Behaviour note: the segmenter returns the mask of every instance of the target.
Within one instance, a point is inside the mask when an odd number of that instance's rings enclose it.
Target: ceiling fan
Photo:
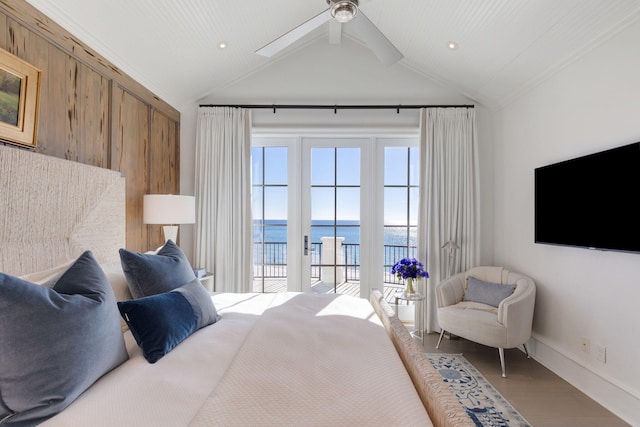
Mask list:
[[[347,24],[351,26],[356,34],[373,52],[383,64],[388,65],[392,64],[403,58],[402,54],[384,35],[358,8],[359,0],[326,0],[329,5],[328,9],[315,16],[259,49],[255,53],[266,57],[270,57],[292,44],[321,25],[327,22],[335,22],[339,29],[342,24]]]

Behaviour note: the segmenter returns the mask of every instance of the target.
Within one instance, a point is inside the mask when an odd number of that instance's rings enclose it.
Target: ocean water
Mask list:
[[[286,220],[266,220],[263,228],[260,221],[254,221],[254,242],[262,242],[262,230],[264,230],[265,254],[269,263],[280,264],[286,264],[286,253],[287,231]],[[390,265],[399,259],[406,256],[414,256],[414,252],[407,254],[407,230],[403,227],[385,227],[384,234],[385,256],[385,265]],[[360,221],[339,221],[336,225],[335,231],[337,236],[344,237],[343,245],[360,245]],[[334,235],[334,225],[332,221],[312,221],[311,228],[311,244],[321,244],[321,237]],[[351,249],[345,249],[348,264],[359,264],[359,247]],[[254,259],[263,259],[260,251],[261,245],[254,245]],[[410,240],[410,246],[415,246],[415,228]],[[274,242],[280,245],[267,245]]]

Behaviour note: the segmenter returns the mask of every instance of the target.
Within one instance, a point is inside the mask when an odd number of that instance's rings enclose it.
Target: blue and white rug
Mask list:
[[[442,376],[444,380],[464,407],[471,418],[478,427],[530,427],[530,425],[483,376],[460,354],[442,354],[432,353],[426,355],[436,369]]]

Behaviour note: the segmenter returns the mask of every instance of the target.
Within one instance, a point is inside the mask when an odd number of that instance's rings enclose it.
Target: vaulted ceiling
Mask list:
[[[405,56],[390,67],[374,61],[368,67],[407,69],[440,84],[476,102],[495,107],[504,105],[546,77],[640,18],[640,0],[360,0],[360,9]],[[192,104],[205,96],[214,97],[216,93],[293,55],[301,54],[308,46],[329,40],[329,24],[324,24],[270,59],[256,55],[255,50],[328,8],[326,0],[186,0],[27,0],[33,5],[159,96],[178,108]],[[337,73],[348,73],[353,59],[338,57],[334,61],[330,52],[322,58]],[[342,39],[356,42],[373,56],[347,23],[343,27]],[[457,49],[452,50],[447,47],[449,41],[457,43]],[[224,50],[217,46],[222,40],[229,44]]]

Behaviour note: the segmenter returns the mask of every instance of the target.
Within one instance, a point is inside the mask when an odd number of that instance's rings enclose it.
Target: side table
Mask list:
[[[208,273],[204,276],[197,279],[201,282],[201,283],[207,290],[208,291],[214,291],[214,283],[213,278],[214,278],[213,274],[209,273]]]
[[[407,294],[403,291],[399,291],[394,293],[396,316],[398,312],[398,301],[413,301],[415,306],[414,319],[414,330],[410,332],[413,337],[419,339],[424,346],[424,322],[423,303],[425,299],[425,296],[419,293]]]

